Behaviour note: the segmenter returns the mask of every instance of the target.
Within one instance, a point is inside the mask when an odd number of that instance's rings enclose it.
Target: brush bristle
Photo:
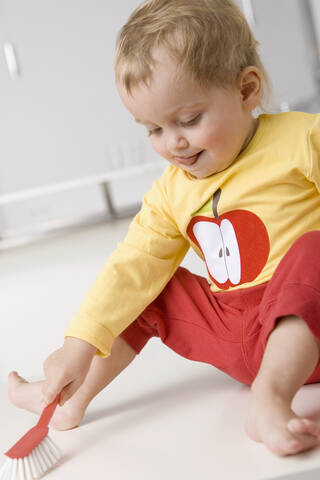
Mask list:
[[[8,458],[0,470],[0,480],[21,480],[19,479],[30,480],[37,479],[41,477],[49,470],[57,464],[62,455],[57,447],[51,439],[47,435],[39,444],[39,445],[32,450],[31,453],[23,458],[16,458],[14,459]]]

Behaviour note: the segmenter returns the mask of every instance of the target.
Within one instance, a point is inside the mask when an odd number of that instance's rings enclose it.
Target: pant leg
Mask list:
[[[214,294],[211,290],[206,279],[190,272],[184,268],[180,267],[163,291],[121,335],[138,354],[151,337],[155,336],[159,337],[163,343],[180,355],[188,359],[211,364],[243,383],[250,384],[254,378],[247,365],[243,352],[243,318],[249,313],[254,312],[255,317],[264,287],[259,286],[252,289]]]
[[[268,338],[280,318],[289,315],[297,315],[305,321],[320,345],[320,231],[312,231],[301,236],[291,247],[278,266],[264,293],[259,310],[258,320],[262,327],[258,335],[257,341],[254,345],[247,339],[246,352],[248,357],[251,371],[256,375],[258,372]],[[320,382],[320,367],[318,366],[306,383]]]

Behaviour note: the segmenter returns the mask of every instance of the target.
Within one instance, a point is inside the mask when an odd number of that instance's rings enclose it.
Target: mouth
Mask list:
[[[199,157],[202,152],[203,151],[201,151],[196,154],[192,156],[188,157],[181,157],[175,156],[174,159],[177,162],[182,165],[187,166],[191,166],[194,164],[195,164]]]

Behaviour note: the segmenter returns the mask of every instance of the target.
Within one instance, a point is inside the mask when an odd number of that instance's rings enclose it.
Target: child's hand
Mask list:
[[[88,372],[92,360],[97,350],[94,346],[80,339],[73,337],[67,337],[62,347],[50,355],[44,362],[44,370],[46,378],[42,389],[43,397],[43,402],[45,405],[53,402],[58,394],[61,393],[59,403],[61,407],[76,392],[83,382]]]

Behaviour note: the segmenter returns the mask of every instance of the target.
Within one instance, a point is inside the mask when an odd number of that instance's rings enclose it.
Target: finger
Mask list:
[[[60,401],[59,405],[62,406],[74,395],[81,385],[83,383],[79,381],[73,381],[63,388],[60,395]]]

